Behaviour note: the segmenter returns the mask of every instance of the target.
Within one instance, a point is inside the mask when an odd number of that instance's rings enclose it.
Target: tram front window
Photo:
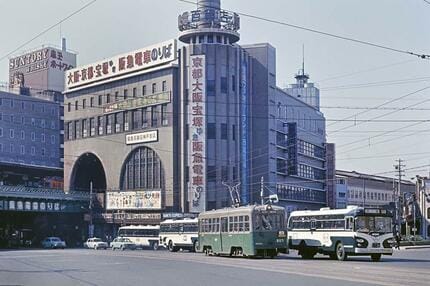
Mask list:
[[[273,230],[278,230],[282,228],[282,215],[274,213],[258,213],[256,217],[256,223],[255,230],[264,230],[268,231]]]
[[[369,233],[373,232],[384,233],[388,233],[392,231],[391,221],[391,217],[381,217],[365,216],[361,216],[356,218],[356,231],[358,232]]]

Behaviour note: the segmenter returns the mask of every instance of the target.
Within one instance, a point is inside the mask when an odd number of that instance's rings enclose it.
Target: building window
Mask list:
[[[103,135],[104,131],[103,123],[103,119],[104,117],[103,116],[99,116],[98,119],[98,133],[99,135]]]
[[[0,152],[3,152],[3,145],[4,144],[0,143]],[[0,98],[0,100],[1,100],[1,99]]]
[[[75,110],[79,110],[78,101],[75,101]]]
[[[10,101],[10,107],[13,108],[14,106],[14,101],[12,98]]]
[[[96,134],[95,129],[95,118],[90,118],[90,123],[89,121],[90,125],[89,127],[90,129],[90,136],[94,136],[96,135],[95,132]]]
[[[33,132],[31,132],[31,140],[34,141],[35,141],[35,133]]]
[[[228,173],[229,169],[228,166],[222,166],[221,175],[222,182],[223,181],[228,181],[228,175],[229,171]]]
[[[157,87],[156,83],[153,83],[152,86],[152,92],[153,94],[157,92]]]
[[[216,123],[207,123],[207,139],[216,139]]]
[[[31,125],[34,126],[35,126],[35,119],[33,118],[31,118]]]
[[[133,88],[132,93],[133,98],[137,96],[137,88]]]
[[[83,119],[82,122],[82,137],[85,138],[88,136],[88,121],[87,119]]]
[[[112,114],[107,116],[106,128],[106,132],[107,134],[111,134],[112,132],[113,117],[114,115]]]
[[[236,125],[232,125],[232,140],[235,141],[236,139]]]
[[[99,95],[98,98],[98,104],[100,107],[103,103],[103,95]]]
[[[41,142],[45,142],[45,135],[43,132],[41,135]]]
[[[121,132],[121,126],[123,122],[123,113],[116,113],[115,116],[115,133],[117,133]]]
[[[115,92],[115,101],[116,103],[119,99],[119,92]]]
[[[214,41],[213,35],[208,35],[207,40],[208,38],[208,43],[213,43]]]
[[[233,92],[236,91],[236,79],[235,75],[232,75],[232,90]]]
[[[51,121],[51,129],[55,129],[55,121]]]
[[[75,133],[75,138],[77,139],[81,138],[81,121],[77,120],[76,122],[75,120],[75,126],[74,124],[75,130],[74,135]]]
[[[20,151],[21,155],[24,155],[25,153],[25,146],[23,145],[21,145]]]
[[[216,166],[207,166],[207,181],[210,182],[216,182]]]
[[[14,130],[12,129],[10,129],[10,138],[14,138]]]
[[[221,77],[221,92],[223,93],[227,93],[228,91],[228,84],[227,77]]]
[[[107,94],[106,97],[106,103],[110,103],[111,101],[110,94]]]
[[[216,92],[216,84],[215,80],[207,80],[207,88],[206,86],[207,92],[207,96],[215,96]]]
[[[82,102],[82,109],[85,109],[86,107],[86,99],[83,99]]]
[[[41,155],[44,156],[46,155],[46,151],[45,148],[42,148],[41,151]]]
[[[3,128],[0,128],[0,137],[4,136],[3,135]]]
[[[21,139],[25,139],[25,131],[21,131]]]
[[[148,126],[148,109],[146,108],[142,108],[141,113],[142,111],[142,129],[147,128]]]
[[[226,140],[228,140],[228,130],[227,125],[226,123],[222,123],[221,126],[221,139]]]
[[[46,124],[46,123],[45,119],[42,119],[41,122],[41,127],[44,128],[45,128]]]
[[[71,112],[71,104],[69,101],[68,105],[68,109],[67,107],[68,112]]]
[[[146,85],[143,85],[142,88],[142,96],[145,96],[147,93],[147,89]]]
[[[14,153],[14,145],[12,144],[10,144],[10,153]]]
[[[124,114],[124,125],[123,130],[125,131],[129,131],[129,112],[125,111]]]
[[[35,104],[33,102],[31,106],[32,111],[36,110],[35,109]]]
[[[124,94],[123,98],[125,101],[128,97],[128,90],[126,89],[124,89]]]
[[[430,208],[427,208],[427,219],[430,219]]]
[[[31,155],[33,155],[34,157],[35,153],[35,147],[31,147]]]
[[[162,124],[163,126],[167,126],[168,124],[167,108],[167,104],[163,104],[162,106],[161,104],[161,110]]]
[[[0,122],[2,119],[2,113],[0,113]]]
[[[158,125],[158,117],[157,106],[152,106],[151,109],[151,122],[152,120],[151,125],[153,127],[157,127]]]
[[[94,107],[94,97],[91,97],[90,100],[90,107]]]
[[[162,90],[163,92],[167,91],[167,83],[168,82],[164,81],[162,83]]]

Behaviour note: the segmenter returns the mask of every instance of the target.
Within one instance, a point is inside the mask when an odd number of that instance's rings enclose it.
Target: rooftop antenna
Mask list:
[[[303,57],[302,66],[302,72],[304,76],[305,74],[305,46],[306,45],[302,44],[302,53]]]

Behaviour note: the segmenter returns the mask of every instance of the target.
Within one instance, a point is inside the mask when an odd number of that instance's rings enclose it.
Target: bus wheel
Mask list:
[[[372,254],[371,257],[372,261],[375,262],[379,262],[381,259],[381,254]]]
[[[168,250],[171,252],[177,252],[178,250],[174,245],[173,247],[173,242],[170,240],[168,244]]]
[[[152,243],[152,248],[154,251],[158,250],[159,246],[159,243],[156,241]]]
[[[340,241],[336,246],[336,256],[337,260],[341,261],[345,261],[347,259],[347,255],[345,251],[345,249],[342,243]]]
[[[196,241],[198,240],[194,241],[192,249],[192,252],[198,252],[199,244],[198,246],[198,241]]]

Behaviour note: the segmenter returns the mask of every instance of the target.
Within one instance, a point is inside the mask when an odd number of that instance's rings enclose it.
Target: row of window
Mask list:
[[[26,155],[26,146],[22,145],[21,144],[19,148],[17,148],[16,144],[11,144],[9,145],[9,149],[5,148],[1,142],[0,145],[0,152],[18,153],[22,155]],[[43,156],[47,156],[48,153],[47,152],[45,148],[41,148],[40,151],[39,155],[38,153],[37,155]],[[36,147],[32,146],[30,148],[30,153],[32,156],[36,156],[36,151]],[[53,153],[55,152],[51,153],[51,157],[54,157],[55,153]]]
[[[228,233],[241,232],[250,232],[250,223],[249,216],[245,215],[246,216],[235,216],[218,218],[214,218],[204,219],[200,220],[200,225],[199,225],[201,233],[217,233],[221,232],[223,233],[230,232]]]
[[[120,112],[112,114],[104,115],[91,118],[87,118],[74,121],[66,122],[66,126],[67,140],[71,140],[96,136],[106,135],[150,128],[154,128],[169,125],[169,118],[166,104],[161,105],[138,109],[137,110]]]
[[[293,217],[289,222],[288,228],[291,229],[307,229],[305,230],[314,229],[345,229],[345,220],[342,216],[342,218],[320,218],[300,217]]]
[[[216,123],[207,123],[207,139],[216,139],[217,137]],[[221,123],[220,126],[220,136],[222,140],[228,140],[229,138],[229,134],[228,125],[225,123]],[[231,127],[232,136],[231,136],[233,141],[237,140],[236,139],[236,127],[237,126],[233,125]]]
[[[164,223],[160,225],[160,233],[194,233],[198,232],[198,224],[194,223],[184,223],[186,224],[181,223],[165,224]]]
[[[277,187],[277,193],[279,197],[283,199],[290,200],[307,201],[324,203],[326,200],[326,193],[323,191],[315,190],[308,188],[288,185],[284,185],[278,184]]]
[[[31,126],[35,127],[46,128],[49,120],[43,119],[38,119],[22,116],[17,117],[18,119],[19,120],[14,120],[16,119],[15,115],[10,115],[9,118],[9,122],[19,124],[25,125],[26,123],[26,118],[31,125]],[[50,128],[55,130],[56,126],[56,125],[54,120],[50,120]],[[1,113],[0,114],[0,121],[5,120],[8,118]]]
[[[13,129],[9,129],[9,138],[13,139],[14,137],[15,139],[15,130]],[[40,139],[42,143],[46,142],[46,137],[44,133],[41,133]],[[25,138],[25,131],[21,130],[20,133],[20,139],[24,140]],[[33,142],[36,141],[36,136],[35,132],[31,132],[31,139]],[[55,144],[55,140],[56,136],[55,135],[51,135],[50,140],[51,144]],[[0,137],[3,137],[3,128],[0,127]]]
[[[114,94],[98,95],[97,98],[97,105],[100,106],[114,102],[126,100],[130,98],[134,98],[139,96],[138,91],[137,87],[134,87],[131,91],[130,95],[128,89],[124,89],[121,95],[118,90]],[[81,104],[77,99],[74,103],[74,110],[85,109],[89,106],[91,108],[95,106],[95,97],[90,97],[88,103],[86,98],[82,99]],[[146,85],[143,85],[141,89],[141,94],[140,96],[144,96],[148,95]],[[152,94],[158,93],[157,83],[152,83]],[[167,81],[162,81],[162,92],[168,91],[167,85]],[[72,111],[72,104],[70,101],[67,105],[67,111],[70,112]]]
[[[118,236],[121,237],[121,236],[126,237],[158,237],[159,233],[159,230],[157,229],[120,229],[118,233]]]
[[[47,110],[46,104],[41,104],[33,103],[22,101],[18,99],[6,99],[0,98],[0,106],[4,105],[6,106],[7,105],[6,101],[10,101],[9,102],[8,106],[11,108],[20,107],[21,111],[30,110],[33,112],[41,111],[39,112],[45,114]],[[58,109],[54,107],[50,107],[52,108],[49,108],[51,116],[52,115],[54,115],[58,113]]]
[[[324,134],[323,125],[324,125],[323,120],[319,119],[314,119],[311,115],[307,116],[306,114],[302,112],[301,108],[295,109],[286,105],[282,105],[279,101],[277,105],[276,119],[288,121],[292,121],[297,122],[298,126],[303,129],[308,130],[313,133],[316,133],[322,135]],[[274,106],[275,102],[271,101]]]
[[[230,166],[221,166],[220,171],[220,180],[223,181],[229,181],[230,179],[230,173],[231,175],[231,180],[236,181],[238,178],[238,168],[233,166],[230,172]],[[207,182],[216,182],[217,178],[217,169],[219,169],[220,168],[216,166],[210,165],[206,167],[206,178]],[[189,167],[187,167],[185,176],[187,183],[189,180]]]
[[[325,159],[325,149],[323,148],[308,142],[298,139],[297,141],[298,153],[300,153],[304,155],[321,159]]]
[[[324,180],[325,178],[325,171],[314,167],[302,164],[298,164],[297,175],[300,177],[308,179],[317,180]]]
[[[375,192],[371,192],[367,191],[365,192],[361,190],[349,190],[348,195],[349,199],[366,199],[370,200],[387,201],[392,201],[393,199],[393,195],[388,193]]]

